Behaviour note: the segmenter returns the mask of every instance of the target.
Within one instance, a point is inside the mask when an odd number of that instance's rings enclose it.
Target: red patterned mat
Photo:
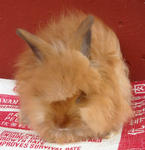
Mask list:
[[[133,94],[132,103],[132,107],[135,113],[134,118],[125,125],[118,135],[115,136],[110,139],[106,140],[96,139],[92,139],[78,143],[63,145],[51,144],[44,141],[39,138],[36,133],[35,133],[25,126],[19,125],[18,121],[19,103],[19,98],[14,91],[15,89],[15,84],[13,80],[10,80],[0,79],[0,150],[29,150],[27,149],[35,150],[33,149],[42,150],[145,150],[145,81],[137,82],[132,83]]]

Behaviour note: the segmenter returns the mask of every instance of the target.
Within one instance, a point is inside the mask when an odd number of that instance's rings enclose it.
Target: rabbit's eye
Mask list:
[[[82,93],[77,97],[76,102],[76,103],[80,103],[82,101],[86,98],[86,94],[84,92],[80,92]]]

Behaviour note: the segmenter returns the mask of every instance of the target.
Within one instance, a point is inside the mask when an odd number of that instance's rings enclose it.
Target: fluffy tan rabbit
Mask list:
[[[39,31],[36,36],[22,29],[18,29],[17,33],[21,38],[25,40],[29,47],[20,57],[17,64],[17,70],[15,78],[17,81],[17,92],[19,93],[21,100],[21,120],[25,123],[29,124],[31,128],[37,132],[41,137],[49,142],[56,143],[61,143],[76,142],[90,138],[104,137],[111,133],[119,130],[123,123],[124,123],[132,116],[132,111],[130,106],[131,92],[131,86],[128,77],[128,69],[123,60],[118,39],[113,31],[99,19],[90,15],[87,15],[81,12],[73,12],[66,15],[61,15],[60,18],[52,21],[44,28]]]

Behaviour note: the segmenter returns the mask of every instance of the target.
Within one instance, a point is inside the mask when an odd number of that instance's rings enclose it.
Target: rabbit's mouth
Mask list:
[[[72,129],[66,128],[58,128],[58,131],[68,131]]]

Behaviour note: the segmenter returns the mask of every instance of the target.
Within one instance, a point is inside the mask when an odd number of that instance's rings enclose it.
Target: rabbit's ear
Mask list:
[[[90,52],[91,38],[91,28],[94,21],[94,17],[93,16],[89,16],[84,20],[82,21],[78,28],[76,33],[77,37],[76,38],[78,43],[79,41],[79,46],[81,51],[85,56],[89,57]]]
[[[32,50],[35,56],[41,61],[44,59],[44,55],[41,50],[42,49],[44,49],[48,47],[48,43],[36,36],[22,29],[17,29],[16,32],[23,40],[25,40]]]

